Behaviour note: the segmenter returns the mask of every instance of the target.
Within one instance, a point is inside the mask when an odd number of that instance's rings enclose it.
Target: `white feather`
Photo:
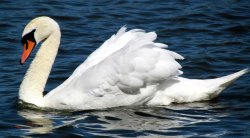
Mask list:
[[[25,27],[24,34],[31,31],[36,28],[35,36],[41,40],[46,39],[39,50],[35,58],[26,74],[19,91],[19,98],[24,101],[41,107],[59,109],[83,110],[88,109],[96,109],[134,105],[167,105],[174,102],[178,103],[208,100],[214,98],[235,80],[242,75],[248,72],[247,69],[225,77],[214,79],[205,80],[189,79],[178,77],[182,74],[181,65],[175,60],[180,59],[184,59],[181,55],[166,49],[167,45],[160,43],[155,43],[157,36],[155,32],[150,32],[146,33],[144,30],[134,29],[126,32],[127,27],[122,27],[117,33],[107,40],[84,61],[73,73],[68,79],[59,86],[51,91],[47,95],[43,96],[43,91],[58,49],[60,40],[60,30],[58,24],[52,19],[48,17],[40,17],[35,19]]]

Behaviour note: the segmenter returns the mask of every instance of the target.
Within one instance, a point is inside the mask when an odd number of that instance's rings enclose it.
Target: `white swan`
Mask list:
[[[168,105],[174,102],[179,103],[207,100],[214,98],[231,83],[239,77],[249,71],[248,68],[228,76],[215,79],[201,80],[183,78],[178,76],[182,73],[179,69],[182,67],[174,60],[183,58],[182,56],[172,51],[164,49],[168,45],[153,42],[157,37],[154,32],[147,33],[142,30],[137,29],[131,30],[126,32],[126,28],[122,27],[116,34],[102,44],[102,46],[92,53],[73,73],[68,79],[59,86],[44,96],[43,95],[44,88],[46,83],[59,47],[61,35],[59,25],[52,19],[48,17],[39,17],[32,20],[25,28],[22,37],[22,42],[24,45],[24,51],[21,60],[21,65],[25,62],[34,47],[40,42],[44,40],[29,68],[21,84],[19,91],[19,99],[23,101],[43,108],[64,109],[75,110],[96,109],[134,105]]]

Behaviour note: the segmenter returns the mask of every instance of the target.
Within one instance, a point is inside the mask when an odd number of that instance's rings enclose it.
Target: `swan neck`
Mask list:
[[[53,64],[59,48],[60,42],[61,33],[59,28],[56,29],[56,30],[52,32],[50,36],[42,43],[40,48],[26,73],[26,74],[21,84],[19,91],[19,99],[25,101],[25,102],[33,104],[40,107],[44,107],[43,95],[44,89],[50,73]]]

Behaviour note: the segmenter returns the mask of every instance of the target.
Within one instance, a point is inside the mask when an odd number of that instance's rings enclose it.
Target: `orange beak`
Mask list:
[[[28,40],[27,39],[27,43],[24,43],[24,49],[21,59],[20,63],[23,64],[24,64],[27,59],[35,46],[36,45],[35,42]]]

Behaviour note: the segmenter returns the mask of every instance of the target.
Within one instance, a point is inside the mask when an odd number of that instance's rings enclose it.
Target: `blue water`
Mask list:
[[[99,136],[118,137],[230,137],[250,137],[250,74],[246,74],[227,89],[216,99],[211,101],[183,104],[177,104],[161,107],[126,107],[95,111],[69,112],[42,111],[19,107],[17,103],[19,86],[27,68],[36,51],[35,50],[26,64],[21,66],[19,62],[23,47],[20,42],[23,29],[28,22],[35,17],[43,15],[52,17],[59,23],[62,33],[61,47],[45,90],[48,91],[62,83],[73,71],[92,52],[121,27],[126,24],[128,28],[139,28],[158,33],[158,41],[168,44],[170,49],[182,54],[186,59],[180,63],[183,65],[184,77],[195,78],[212,78],[229,74],[250,66],[250,2],[234,0],[200,1],[184,0],[168,2],[159,0],[153,1],[86,1],[79,2],[54,0],[48,1],[34,1],[0,0],[0,7],[0,92],[0,137],[10,136],[23,137],[27,136],[36,137],[95,137]]]

